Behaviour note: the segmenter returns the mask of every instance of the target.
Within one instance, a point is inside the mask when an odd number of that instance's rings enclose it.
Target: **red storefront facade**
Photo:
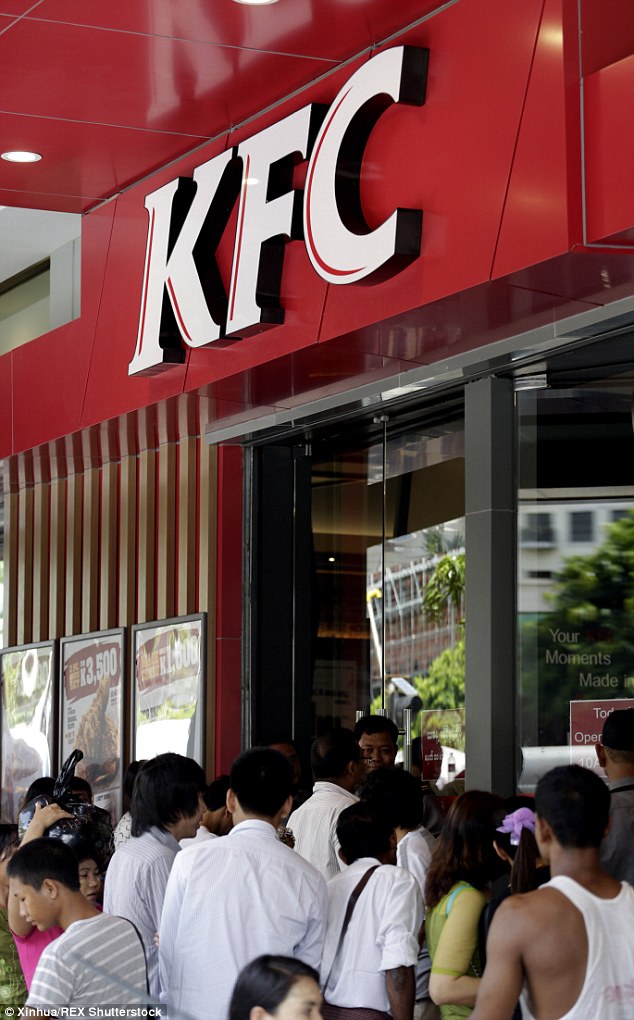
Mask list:
[[[200,612],[208,613],[207,767],[223,772],[239,748],[243,641],[243,485],[241,449],[230,445],[208,446],[204,436],[254,435],[253,422],[297,425],[310,407],[350,403],[358,396],[422,390],[428,395],[496,375],[496,363],[521,376],[543,352],[557,352],[634,320],[634,132],[630,111],[634,96],[634,24],[625,4],[568,0],[460,0],[428,11],[418,22],[336,66],[276,106],[87,212],[83,219],[81,317],[0,358],[0,447],[8,512],[5,545],[5,644],[21,644]],[[316,269],[305,237],[284,235],[277,312],[228,336],[222,325],[205,345],[192,346],[189,325],[176,310],[191,297],[184,269],[171,300],[169,255],[178,239],[175,226],[162,258],[163,341],[171,351],[164,363],[129,374],[147,313],[151,198],[178,178],[200,180],[200,169],[233,150],[238,184],[224,212],[215,207],[197,250],[191,289],[199,291],[200,267],[216,265],[229,311],[244,266],[236,254],[245,229],[259,244],[257,216],[251,216],[248,160],[263,132],[313,104],[321,104],[328,124],[367,65],[403,48],[428,65],[424,102],[385,101],[380,111],[368,101],[363,140],[330,156],[336,209],[348,233],[370,239],[397,209],[423,211],[420,244],[391,275],[338,283]],[[312,135],[312,162],[297,149],[291,176],[269,201],[304,190],[303,206],[321,148]]]

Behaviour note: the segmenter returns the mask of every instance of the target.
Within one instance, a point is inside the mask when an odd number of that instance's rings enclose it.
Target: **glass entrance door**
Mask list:
[[[464,694],[465,678],[464,587],[465,565],[464,516],[464,425],[461,418],[401,429],[384,417],[376,420],[374,434],[312,444],[311,492],[312,543],[314,554],[314,653],[310,699],[312,736],[334,725],[354,726],[356,711],[385,711],[402,727],[404,708],[412,710],[412,736],[424,735],[423,752],[429,777],[445,783],[464,770]]]

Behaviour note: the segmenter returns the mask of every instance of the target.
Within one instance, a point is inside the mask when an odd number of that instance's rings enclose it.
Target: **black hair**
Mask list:
[[[230,776],[230,787],[235,794],[241,807],[250,814],[267,818],[272,818],[278,813],[292,792],[293,782],[293,769],[287,758],[280,752],[270,748],[256,747],[244,752],[237,757],[232,766]]]
[[[290,957],[265,955],[253,959],[240,973],[233,990],[229,1008],[228,1020],[249,1020],[251,1011],[257,1005],[273,1015],[288,995],[293,985],[302,978],[310,978],[319,986],[319,976],[313,968],[299,960]]]
[[[211,811],[215,811],[225,806],[227,793],[230,786],[230,782],[228,774],[219,777],[207,786],[203,794],[203,798],[207,810]]]
[[[424,805],[424,795],[420,781],[410,773],[400,769],[382,767],[367,773],[356,793],[361,800],[375,806],[379,812],[389,819],[393,827],[401,827],[408,830],[414,830],[422,824]]]
[[[88,837],[80,836],[68,844],[76,856],[78,863],[88,859],[94,860],[100,870],[102,870],[102,862],[101,855],[97,850],[93,842]]]
[[[375,806],[368,803],[358,802],[343,810],[338,817],[336,832],[343,854],[348,865],[363,857],[379,858],[390,849],[390,843],[393,832],[393,825]]]
[[[79,866],[77,857],[71,848],[61,840],[47,838],[43,837],[29,842],[20,847],[7,864],[7,875],[39,891],[45,878],[54,880],[72,891],[79,891]]]
[[[539,878],[537,866],[539,851],[534,833],[528,826],[522,826],[517,845],[511,842],[511,832],[501,832],[499,827],[503,825],[505,818],[521,808],[527,808],[534,812],[535,806],[534,797],[516,795],[505,800],[503,807],[494,812],[495,844],[511,858],[510,888],[512,894],[525,893],[535,890],[539,884]]]
[[[399,731],[397,726],[392,720],[387,717],[376,715],[367,715],[358,720],[354,728],[354,737],[358,743],[364,734],[369,734],[388,733],[394,746],[397,747],[398,743]]]
[[[554,768],[539,780],[535,793],[535,808],[537,815],[548,823],[561,847],[577,848],[599,847],[605,833],[609,819],[610,793],[605,783],[594,772],[577,765],[568,765]]]
[[[285,731],[269,732],[265,739],[261,741],[261,746],[265,746],[269,747],[273,745],[279,745],[284,744],[292,747],[297,753],[298,749],[296,741]]]
[[[192,759],[169,751],[148,760],[139,770],[134,785],[130,810],[131,816],[131,835],[137,837],[155,826],[163,830],[183,817],[190,817],[196,814],[199,804],[199,795],[207,788],[203,769]]]
[[[70,782],[69,789],[69,794],[77,793],[80,791],[88,795],[91,804],[93,801],[93,792],[90,783],[85,779],[75,775]]]
[[[140,768],[145,764],[145,760],[136,760],[129,763],[125,772],[122,787],[122,805],[124,814],[130,810],[132,796],[135,780]]]
[[[315,780],[324,780],[340,778],[349,763],[362,757],[356,740],[352,731],[345,728],[335,728],[328,733],[315,739],[311,748],[311,766]]]
[[[4,855],[12,848],[18,846],[18,828],[17,824],[8,822],[0,822],[0,860],[4,859]]]
[[[33,800],[39,797],[52,797],[55,784],[55,778],[46,776],[38,778],[31,783],[22,800],[20,810],[21,810]]]

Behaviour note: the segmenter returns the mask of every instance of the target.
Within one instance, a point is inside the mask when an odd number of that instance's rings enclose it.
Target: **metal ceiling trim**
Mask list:
[[[393,375],[389,375],[349,389],[345,389],[291,408],[282,408],[278,411],[252,409],[216,422],[209,422],[204,429],[204,440],[211,445],[247,445],[284,436],[316,425],[323,426],[330,419],[348,416],[370,408],[389,407],[411,401],[416,394],[433,394],[493,374],[511,374],[514,378],[526,372],[535,373],[537,365],[548,355],[617,335],[634,327],[634,297],[627,297],[611,304],[580,313],[555,323],[511,336],[446,360]]]

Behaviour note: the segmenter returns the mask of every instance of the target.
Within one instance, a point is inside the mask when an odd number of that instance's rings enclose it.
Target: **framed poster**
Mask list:
[[[61,735],[60,746],[62,763],[76,747],[85,754],[75,773],[91,784],[95,804],[111,813],[114,821],[120,816],[121,808],[123,707],[123,680],[125,675],[124,648],[124,629],[119,629],[63,638],[61,642],[60,662],[61,684]]]
[[[190,757],[203,765],[204,701],[206,666],[206,613],[179,618],[136,625],[133,629],[134,680],[133,731],[132,757],[139,760],[153,757],[160,753],[171,751]]]
[[[2,721],[1,754],[2,789],[0,810],[3,818],[16,821],[23,797],[31,783],[39,777],[52,775],[55,771],[54,744],[55,731],[54,708],[55,700],[53,694],[56,674],[57,654],[57,642],[52,641],[1,649],[0,654],[0,672]]]

